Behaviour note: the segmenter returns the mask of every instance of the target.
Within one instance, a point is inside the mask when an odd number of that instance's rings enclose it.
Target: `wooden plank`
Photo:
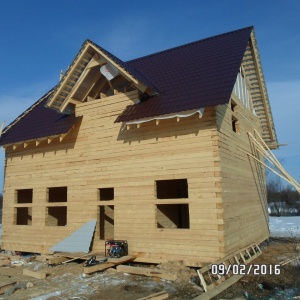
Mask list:
[[[68,258],[64,257],[51,257],[46,259],[46,263],[53,265],[66,262],[67,260],[68,262]]]
[[[110,262],[116,264],[121,264],[126,262],[131,261],[135,259],[136,259],[137,256],[133,255],[127,255],[129,256],[125,256],[118,258],[108,258],[108,262]]]
[[[43,271],[35,271],[27,269],[23,269],[23,275],[29,276],[32,277],[39,279],[46,279],[47,275],[47,273]]]
[[[6,291],[7,290],[15,285],[17,282],[13,280],[2,280],[1,278],[0,289],[0,294],[4,294]]]
[[[162,271],[155,269],[149,268],[135,267],[122,265],[118,265],[120,266],[117,266],[117,272],[129,273],[131,274],[142,275],[152,277],[158,277],[166,280],[170,280],[174,281],[177,279],[177,275],[173,274],[166,273]]]
[[[90,274],[98,271],[102,271],[111,267],[114,267],[115,265],[115,263],[105,262],[106,263],[101,263],[93,266],[85,267],[84,268],[84,273],[86,274]]]
[[[138,300],[162,300],[167,299],[169,298],[169,294],[165,291],[160,291],[162,292],[155,293],[145,297],[137,299]]]

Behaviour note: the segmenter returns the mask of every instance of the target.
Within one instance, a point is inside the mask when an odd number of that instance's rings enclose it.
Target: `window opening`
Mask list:
[[[15,222],[13,222],[17,225],[32,225],[32,208],[30,207],[17,207],[19,208],[15,208]]]
[[[58,207],[47,207],[46,225],[49,226],[66,226],[67,224],[67,207],[65,206],[62,206]]]
[[[48,188],[48,202],[67,202],[67,187],[50,187],[52,188]]]
[[[184,198],[188,198],[188,186],[187,179],[175,179],[171,180],[160,180],[156,181],[156,185],[157,199],[173,199]]]
[[[31,189],[19,189],[21,190],[16,190],[16,203],[20,204],[25,203],[32,203],[33,195],[33,190]]]
[[[237,133],[238,131],[239,133],[239,124],[238,119],[233,116],[232,117],[232,130]]]
[[[173,228],[186,229],[190,228],[189,211],[189,205],[187,204],[157,204],[156,207],[156,220],[157,228]]]
[[[102,201],[114,200],[114,188],[100,188],[98,189],[99,195],[99,200]]]

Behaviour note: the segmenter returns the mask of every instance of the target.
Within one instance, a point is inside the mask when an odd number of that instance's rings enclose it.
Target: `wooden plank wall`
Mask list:
[[[129,253],[138,255],[141,260],[157,262],[170,259],[183,260],[185,264],[199,266],[203,263],[215,261],[225,255],[223,208],[221,196],[221,170],[218,146],[219,138],[216,126],[216,109],[207,108],[202,119],[195,115],[178,121],[176,119],[162,120],[157,126],[154,121],[128,130],[121,130],[122,125],[113,122],[123,109],[138,97],[135,91],[77,105],[76,114],[83,116],[82,120],[62,142],[55,140],[48,144],[46,140],[37,147],[30,145],[24,149],[20,147],[15,150],[11,148],[6,149],[7,163],[4,198],[3,233],[3,248],[23,251],[44,252],[91,219],[99,218],[99,205],[114,205],[114,239],[127,239],[129,246]],[[190,229],[173,229],[157,228],[156,204],[170,204],[174,203],[189,203]],[[189,199],[156,199],[155,180],[178,179],[187,178]],[[46,226],[47,207],[67,206],[67,226]],[[63,203],[47,202],[47,187],[68,186],[68,201]],[[32,224],[27,226],[13,224],[15,207],[32,207]],[[15,204],[15,189],[33,189],[33,202],[28,204]],[[99,188],[114,187],[114,200],[99,201]],[[100,227],[97,225],[93,247],[94,252],[104,250],[104,240],[100,240]]]
[[[247,134],[249,130],[253,135],[254,129],[261,133],[259,119],[234,96],[232,96],[236,106],[233,113],[230,104],[217,106],[217,123],[219,131],[219,142],[221,165],[221,182],[224,214],[225,246],[225,250],[226,254],[231,253],[254,242],[258,243],[268,238],[269,234],[268,227],[268,217],[266,204],[265,181],[265,176],[264,171],[261,166],[247,156],[247,152],[254,153]],[[232,131],[232,115],[237,118],[237,132]]]

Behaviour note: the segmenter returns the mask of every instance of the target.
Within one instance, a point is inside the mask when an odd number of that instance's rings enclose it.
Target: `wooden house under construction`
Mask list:
[[[168,260],[183,260],[186,265],[199,266],[215,261],[247,245],[264,241],[269,235],[264,170],[249,154],[258,157],[249,140],[248,133],[259,132],[269,147],[277,149],[277,140],[254,31],[251,26],[125,62],[89,40],[85,42],[59,83],[13,122],[4,129],[0,141],[5,150],[5,171],[2,249],[46,253],[55,245],[90,220],[98,220],[90,250],[103,251],[106,239],[127,240],[130,254],[138,255],[137,261],[157,263]]]

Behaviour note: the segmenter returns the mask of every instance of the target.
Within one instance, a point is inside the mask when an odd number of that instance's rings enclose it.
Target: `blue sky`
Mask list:
[[[149,1],[109,1],[81,0],[54,0],[50,1],[42,0],[5,0],[0,2],[0,55],[1,59],[0,74],[0,126],[4,119],[7,125],[58,82],[60,70],[65,70],[71,62],[84,41],[88,38],[122,59],[127,60],[225,32],[253,25],[255,30],[279,142],[289,144],[274,153],[281,159],[285,168],[295,179],[300,180],[300,140],[299,136],[300,82],[300,0],[281,1],[277,0],[252,1],[232,0],[223,0]],[[0,148],[0,193],[3,185],[4,151]]]

